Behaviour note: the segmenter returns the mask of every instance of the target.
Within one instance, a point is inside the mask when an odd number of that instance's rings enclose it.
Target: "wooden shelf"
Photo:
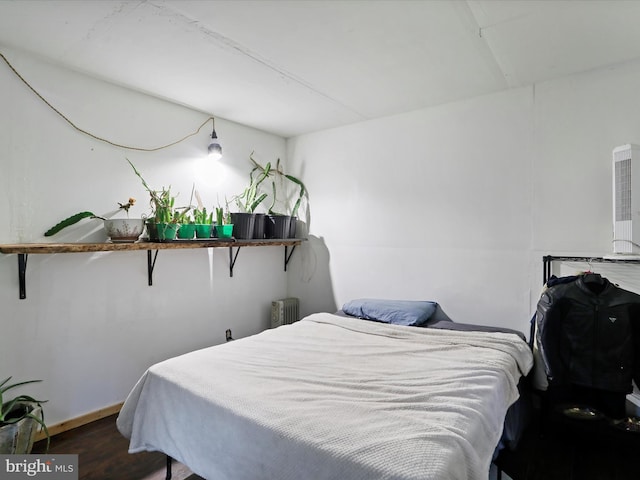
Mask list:
[[[200,240],[180,240],[160,242],[140,241],[133,243],[40,243],[0,244],[0,254],[18,254],[19,299],[26,299],[26,267],[29,254],[89,253],[94,252],[119,251],[136,251],[147,250],[148,278],[148,285],[152,285],[154,267],[159,250],[178,249],[219,248],[229,248],[229,265],[230,277],[233,277],[233,269],[241,247],[247,247],[284,246],[284,269],[285,271],[296,246],[300,245],[306,239],[276,239],[230,240],[222,239]],[[151,252],[155,250],[155,255]]]
[[[67,253],[78,253],[108,251],[150,250],[173,249],[211,248],[224,247],[261,246],[293,246],[300,245],[303,239],[280,239],[248,240],[181,240],[161,242],[140,241],[133,243],[112,243],[108,242],[100,243],[33,243],[11,244],[0,244],[0,253],[9,254],[44,254]]]

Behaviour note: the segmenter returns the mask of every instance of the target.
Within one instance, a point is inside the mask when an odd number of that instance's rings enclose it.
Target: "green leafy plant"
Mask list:
[[[196,208],[194,211],[194,218],[196,224],[211,224],[213,221],[213,212],[208,213],[206,207],[204,207],[201,209]]]
[[[44,233],[44,236],[51,236],[76,223],[85,218],[92,218],[104,220],[106,219],[89,211],[83,211],[68,217],[52,227]],[[134,205],[136,200],[131,196],[126,203],[118,203],[120,209],[124,210],[128,214],[130,207]]]
[[[0,383],[0,427],[6,425],[14,424],[26,418],[32,419],[42,427],[47,439],[47,451],[49,447],[50,437],[49,432],[45,423],[43,410],[41,404],[46,402],[46,400],[38,400],[30,396],[22,394],[15,397],[9,400],[5,400],[5,393],[9,390],[25,385],[39,382],[42,380],[31,380],[12,384],[8,384],[12,377],[9,377]],[[38,416],[33,414],[33,405],[40,407],[40,415]]]
[[[308,195],[307,190],[305,186],[302,181],[295,177],[289,174],[285,174],[285,178],[296,184],[299,188],[299,193],[297,198],[291,211],[291,216],[297,217],[299,209],[303,200],[306,199],[308,203]]]
[[[150,196],[150,203],[153,213],[154,218],[156,223],[178,223],[181,213],[184,213],[175,210],[175,201],[176,197],[171,194],[171,185],[167,188],[164,187],[160,190],[155,190],[150,187],[142,175],[127,157],[127,161],[141,181],[144,188],[146,189]],[[191,207],[185,207],[187,210]]]
[[[194,194],[195,193],[199,203],[200,201],[200,197],[197,191],[195,191],[195,183],[192,188],[189,205],[188,206],[177,209],[179,213],[176,221],[182,225],[187,224],[192,224],[196,223],[196,222],[189,212],[193,209],[195,216],[195,211],[193,204],[192,205]]]
[[[253,153],[250,156],[251,161],[255,164],[249,175],[250,183],[241,194],[234,197],[236,203],[243,212],[251,213],[255,212],[256,208],[267,198],[268,194],[260,192],[261,184],[269,177],[271,166],[268,162],[265,167],[258,165],[252,157]]]
[[[216,207],[216,221],[218,225],[222,225],[231,224],[231,215],[228,211],[228,208],[225,214],[225,210],[221,207]]]
[[[293,183],[298,188],[298,194],[292,207],[287,209],[289,214],[296,217],[304,200],[308,204],[308,190],[302,181],[298,178],[292,175],[285,173],[282,168],[280,159],[278,158],[276,163],[276,167],[272,168],[270,162],[264,166],[260,165],[253,157],[253,151],[249,158],[253,165],[252,174],[257,173],[258,178],[262,178],[261,183],[267,178],[272,178],[271,187],[272,201],[268,211],[271,214],[276,213],[274,209],[278,197],[277,192],[277,182],[281,182],[287,180]]]
[[[186,212],[182,212],[179,217],[178,222],[182,225],[188,224],[192,224],[197,223],[193,220],[195,219],[190,215],[188,211]]]
[[[85,218],[96,217],[94,213],[89,211],[85,211],[73,215],[63,220],[52,227],[45,232],[43,236],[51,236],[56,234],[65,228],[74,224]]]
[[[151,196],[152,207],[156,223],[177,223],[180,214],[174,210],[175,198],[171,194],[170,187],[166,189],[163,187],[162,191],[155,192]]]
[[[225,196],[225,207],[223,208],[220,204],[219,197],[218,200],[218,205],[215,209],[216,213],[216,224],[221,225],[231,224],[232,220],[230,211],[229,206],[229,201]]]

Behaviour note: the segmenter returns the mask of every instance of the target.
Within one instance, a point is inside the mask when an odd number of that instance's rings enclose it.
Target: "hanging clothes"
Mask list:
[[[640,295],[619,288],[597,273],[588,273],[561,281],[556,281],[543,292],[537,306],[535,318],[535,346],[538,351],[537,360],[542,363],[549,387],[565,391],[569,389],[594,393],[603,392],[611,393],[624,404],[624,396],[632,391],[632,379],[640,386]]]

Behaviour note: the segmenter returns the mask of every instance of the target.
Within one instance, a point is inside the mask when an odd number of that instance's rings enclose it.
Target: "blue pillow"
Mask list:
[[[378,321],[392,324],[410,326],[420,326],[427,323],[436,310],[437,302],[424,301],[387,300],[373,299],[355,299],[344,304],[342,310],[349,315],[365,319]]]

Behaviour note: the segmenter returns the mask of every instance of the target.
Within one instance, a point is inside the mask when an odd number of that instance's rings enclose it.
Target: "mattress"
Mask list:
[[[130,440],[129,452],[160,451],[182,462],[203,478],[238,480],[336,479],[345,480],[395,479],[402,480],[486,479],[495,447],[500,439],[507,410],[518,398],[518,379],[530,371],[533,361],[529,346],[515,335],[497,332],[467,332],[388,325],[330,314],[314,314],[300,321],[233,342],[192,352],[154,365],[145,372],[127,398],[116,423],[121,433]]]

